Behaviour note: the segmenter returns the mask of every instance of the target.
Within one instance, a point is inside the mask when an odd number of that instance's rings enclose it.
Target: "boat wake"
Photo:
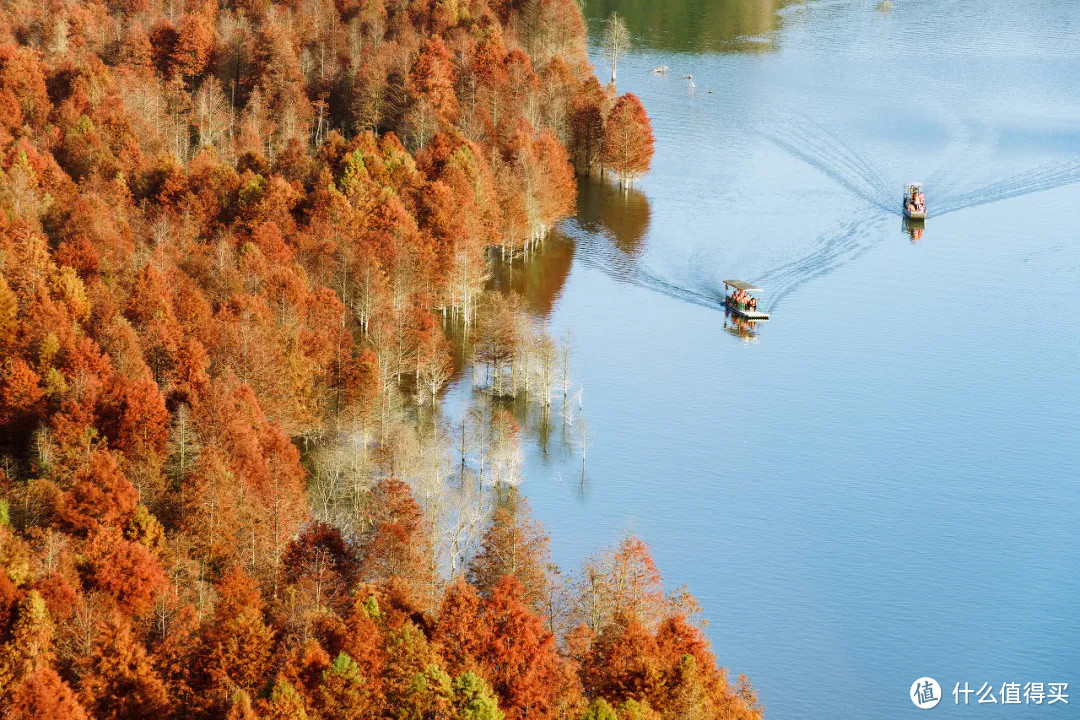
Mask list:
[[[797,122],[788,121],[765,129],[759,129],[758,133],[788,154],[815,169],[869,205],[886,212],[898,209],[901,184],[840,137],[814,125],[808,120],[801,119]]]
[[[935,193],[936,198],[932,205],[928,204],[931,216],[939,216],[991,203],[1049,190],[1080,182],[1080,159],[1051,162],[969,191],[952,193],[947,190],[939,194]]]
[[[794,256],[766,268],[741,267],[737,273],[766,288],[762,309],[772,310],[799,287],[861,256],[887,236],[879,230],[892,218],[900,215],[901,182],[883,169],[888,163],[876,162],[844,139],[801,117],[758,132],[786,153],[812,167],[863,202],[864,208],[856,209],[808,243],[800,244]],[[629,253],[619,248],[614,238],[572,221],[563,226],[565,233],[574,239],[580,258],[618,281],[646,288],[702,307],[724,309],[724,290],[720,273],[734,274],[732,268],[723,269],[718,259],[708,257],[709,247],[700,248],[685,266],[662,269],[649,259],[648,251]],[[1002,173],[990,163],[963,168],[963,158],[971,158],[968,147],[951,147],[939,155],[941,164],[926,175],[931,218],[1080,182],[1080,158],[1066,159],[1023,170],[985,184],[970,183],[966,188],[961,184],[963,175]]]
[[[818,277],[828,274],[840,266],[857,258],[872,248],[884,234],[876,231],[887,221],[880,213],[869,213],[858,217],[846,219],[813,240],[810,249],[801,255],[765,271],[756,278],[755,282],[768,289],[766,308],[773,309],[786,297],[803,285]]]

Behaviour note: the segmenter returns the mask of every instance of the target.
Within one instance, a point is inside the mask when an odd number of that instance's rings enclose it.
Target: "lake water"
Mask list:
[[[597,38],[600,19],[615,9],[626,16],[636,47],[619,65],[619,91],[638,93],[652,117],[657,141],[652,171],[627,195],[589,181],[580,188],[579,213],[514,282],[555,336],[573,333],[573,380],[583,388],[583,412],[591,437],[583,485],[580,453],[555,441],[527,443],[525,492],[552,534],[554,558],[567,569],[629,527],[649,541],[669,585],[686,584],[703,604],[719,661],[752,677],[771,718],[897,718],[921,714],[908,698],[910,683],[924,674],[938,679],[946,696],[933,712],[950,717],[1063,717],[1080,710],[1080,243],[1080,2],[896,0],[892,13],[877,12],[871,1],[782,3],[765,0],[588,1],[586,13]],[[953,686],[1031,682],[1070,682],[1069,706],[953,705]],[[722,277],[762,284],[772,320],[747,337],[722,311]],[[924,181],[930,217],[921,236],[904,226],[898,210],[903,183]]]

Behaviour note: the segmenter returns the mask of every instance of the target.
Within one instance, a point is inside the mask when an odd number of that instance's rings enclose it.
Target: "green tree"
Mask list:
[[[504,714],[499,710],[497,700],[490,686],[484,679],[472,672],[466,672],[454,679],[452,687],[452,720],[503,720]]]
[[[619,720],[617,713],[604,698],[600,697],[590,702],[580,720]]]

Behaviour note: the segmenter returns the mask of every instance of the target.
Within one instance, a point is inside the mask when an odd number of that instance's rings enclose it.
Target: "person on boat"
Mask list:
[[[750,297],[747,304],[748,305],[748,309],[756,311],[757,307],[757,303],[756,298]]]

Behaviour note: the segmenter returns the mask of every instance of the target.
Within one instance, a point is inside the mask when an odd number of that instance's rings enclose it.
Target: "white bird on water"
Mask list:
[[[693,89],[695,86],[692,76],[693,75],[688,74],[685,78],[688,82],[689,89]]]

